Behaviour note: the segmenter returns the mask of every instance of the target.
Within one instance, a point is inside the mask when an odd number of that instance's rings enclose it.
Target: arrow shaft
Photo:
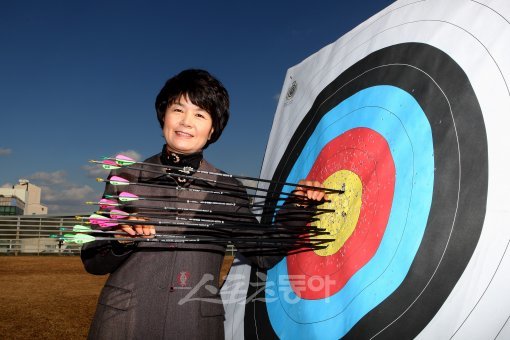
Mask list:
[[[214,205],[223,206],[240,207],[244,207],[249,208],[258,207],[262,208],[266,206],[265,204],[261,204],[251,203],[247,204],[232,202],[227,202],[211,200],[194,200],[185,198],[181,199],[170,199],[173,198],[177,198],[177,196],[168,196],[168,198],[163,198],[141,197],[140,196],[132,197],[128,200],[122,201],[125,196],[119,195],[107,195],[104,197],[110,198],[114,198],[126,203],[139,200],[148,201],[155,201],[171,203],[183,203],[201,205]],[[334,209],[317,208],[309,209],[304,207],[299,209],[299,211],[293,211],[293,213],[314,212],[334,212]],[[280,208],[284,206],[275,206],[274,208]],[[260,213],[252,213],[255,215],[259,214],[264,215]],[[291,211],[287,212],[291,214]]]
[[[242,226],[244,225],[235,225],[230,226],[226,225],[222,225],[191,223],[182,222],[158,223],[159,224],[143,221],[143,225],[148,225],[161,226],[173,228],[187,228],[186,232],[188,233],[193,232],[189,229],[198,229],[202,232],[207,231],[207,232],[222,233],[230,235],[233,233],[236,234],[246,234],[255,232],[259,235],[265,235],[292,234],[301,235],[305,233],[313,236],[324,235],[328,235],[329,233],[323,229],[315,228],[317,229],[308,229],[292,230],[285,228],[257,228],[252,225]],[[120,225],[128,225],[133,226],[140,225],[141,221],[126,221],[131,223],[117,222],[112,222],[108,222],[115,225],[109,225],[109,227],[116,227]],[[101,226],[101,223],[92,223]]]
[[[301,195],[297,195],[291,192],[278,191],[259,187],[251,186],[243,184],[236,184],[218,181],[216,180],[203,177],[183,174],[169,173],[168,172],[152,170],[140,167],[124,166],[124,168],[152,173],[161,174],[168,178],[169,177],[173,179],[177,186],[179,186],[179,182],[175,180],[175,176],[176,177],[195,180],[198,179],[203,181],[220,185],[232,189],[242,188],[246,190],[255,190],[269,193],[278,196],[283,195],[296,198],[301,198]],[[319,187],[300,185],[301,187],[326,191],[327,193],[330,192]],[[239,194],[245,194],[243,190],[243,192],[239,192]],[[259,195],[254,197],[260,197]]]
[[[106,240],[110,241],[114,240],[119,241],[146,242],[157,242],[180,243],[221,243],[219,244],[235,243],[236,247],[244,245],[264,245],[273,247],[286,246],[295,246],[299,247],[308,246],[318,246],[335,240],[333,239],[306,240],[291,238],[265,239],[249,238],[221,238],[202,236],[202,237],[182,235],[166,235],[159,237],[145,237],[141,236],[131,237],[120,237],[113,239],[110,237],[92,237],[83,243],[94,241]],[[73,242],[73,239],[68,237],[59,237],[58,239],[69,242]]]
[[[334,194],[332,193],[343,194],[345,190],[340,189],[326,188],[304,185],[297,183],[285,182],[265,179],[254,177],[237,175],[233,175],[224,173],[207,171],[203,170],[195,169],[191,167],[181,167],[168,165],[158,164],[143,162],[133,162],[133,163],[126,165],[118,165],[121,167],[132,166],[132,164],[146,165],[166,169],[171,169],[175,170],[180,171],[184,174],[190,174],[195,172],[197,173],[216,176],[230,178],[249,180],[279,185],[285,186],[284,185],[304,188],[308,189],[325,191],[327,193]],[[106,157],[103,159],[108,160],[117,161],[117,158],[111,157]],[[96,163],[103,164],[104,161],[90,161]]]
[[[278,230],[295,230],[318,231],[325,231],[325,229],[318,228],[314,226],[301,226],[303,227],[289,226],[281,223],[269,224],[262,224],[258,222],[238,221],[230,221],[226,220],[219,223],[215,222],[203,223],[204,221],[198,221],[192,220],[182,217],[177,217],[173,219],[159,220],[133,220],[109,218],[101,219],[88,217],[79,217],[79,219],[89,220],[93,224],[110,223],[130,225],[145,225],[164,226],[187,227],[209,228],[210,229],[218,228],[223,229],[227,228],[231,229],[239,228],[265,231]],[[143,219],[144,215],[135,215]]]

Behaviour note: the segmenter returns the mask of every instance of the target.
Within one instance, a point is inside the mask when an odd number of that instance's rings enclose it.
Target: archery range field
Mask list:
[[[97,276],[85,273],[79,256],[0,256],[0,289],[2,293],[0,319],[0,333],[3,339],[85,339],[90,325],[100,291],[106,280],[107,276]],[[226,255],[221,273],[222,278],[227,274],[233,259]]]

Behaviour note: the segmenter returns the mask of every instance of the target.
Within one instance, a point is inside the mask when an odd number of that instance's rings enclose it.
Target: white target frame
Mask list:
[[[325,47],[299,64],[288,70],[275,116],[261,173],[261,178],[271,178],[285,150],[292,135],[320,92],[345,70],[369,54],[389,46],[409,42],[426,43],[446,53],[463,69],[470,81],[483,113],[488,142],[489,176],[487,207],[484,225],[477,246],[469,263],[455,287],[435,316],[417,338],[448,338],[469,339],[510,337],[510,294],[506,293],[510,275],[510,208],[507,196],[510,191],[510,183],[505,176],[510,163],[506,155],[510,149],[510,140],[506,131],[510,120],[510,5],[508,1],[438,0],[402,1],[396,2],[360,25],[332,44]],[[249,268],[245,265],[234,266],[222,290],[227,314],[226,337],[237,339],[244,337],[243,329],[244,307],[243,302],[225,298],[233,296],[232,288],[239,286],[239,274],[249,278]],[[293,83],[297,84],[296,92],[290,99],[284,95]],[[243,289],[233,294],[243,296]]]

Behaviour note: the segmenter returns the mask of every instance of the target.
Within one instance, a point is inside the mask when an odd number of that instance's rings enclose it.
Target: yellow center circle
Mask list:
[[[362,182],[358,175],[348,170],[339,170],[328,177],[323,184],[327,188],[340,188],[344,187],[345,191],[344,194],[328,194],[328,201],[318,207],[328,209],[334,209],[334,212],[318,213],[319,220],[312,222],[312,225],[324,229],[329,232],[329,235],[323,235],[315,236],[314,239],[334,239],[336,240],[325,244],[328,247],[322,249],[314,250],[317,255],[322,256],[329,256],[334,254],[341,249],[341,248],[354,231],[358,221],[360,213],[362,200]]]

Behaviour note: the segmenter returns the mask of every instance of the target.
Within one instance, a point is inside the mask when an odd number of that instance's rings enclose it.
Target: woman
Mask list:
[[[98,241],[84,245],[82,252],[82,260],[87,271],[99,275],[111,273],[101,293],[89,334],[90,339],[149,339],[192,338],[223,339],[224,309],[219,295],[218,281],[225,250],[223,245],[207,244],[139,242],[124,243],[113,241]],[[218,191],[235,191],[241,183],[228,177],[195,173],[187,174],[168,168],[167,173],[162,172],[162,166],[188,166],[195,169],[216,173],[222,172],[203,159],[202,151],[219,138],[229,119],[229,98],[226,90],[221,83],[207,72],[202,70],[185,70],[167,81],[156,99],[156,112],[166,142],[161,153],[155,155],[146,160],[147,164],[138,169],[122,169],[111,174],[123,177],[136,184],[119,188],[106,184],[105,194],[118,195],[120,191],[129,191],[141,197],[161,198],[157,200],[141,200],[123,207],[131,212],[136,212],[143,216],[158,216],[162,220],[180,219],[189,220],[195,216],[188,211],[198,211],[204,208],[204,204],[188,202],[218,201],[237,204],[214,206],[215,215],[207,218],[250,223],[256,221],[247,207],[248,200],[245,191],[238,191],[231,195],[219,195]],[[139,225],[123,225],[119,227],[134,238],[141,235],[149,236],[158,233],[179,233],[191,229],[146,225],[141,220]],[[297,194],[309,199],[320,201],[325,194],[320,190],[297,189]],[[264,256],[252,256],[255,265],[265,268],[271,267],[279,258]],[[303,181],[306,185],[320,185],[316,182]],[[197,228],[196,233],[205,232]]]

